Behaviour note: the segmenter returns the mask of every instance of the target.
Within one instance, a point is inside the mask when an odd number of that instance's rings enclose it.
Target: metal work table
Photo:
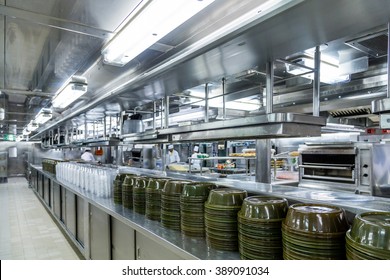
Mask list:
[[[112,216],[126,224],[135,230],[141,233],[162,245],[168,249],[181,256],[185,259],[227,259],[236,260],[240,259],[238,252],[220,251],[213,249],[208,246],[205,238],[196,237],[189,237],[184,235],[179,231],[169,229],[162,226],[160,222],[147,219],[144,215],[139,214],[131,210],[115,204],[114,203],[112,198],[101,198],[89,192],[68,183],[57,180],[53,174],[42,170],[41,166],[31,165],[31,167],[42,173],[47,177],[73,192],[78,196],[83,197],[88,203],[92,204]],[[140,171],[145,169],[134,168],[130,168],[135,170],[131,172],[141,174]],[[148,172],[156,174],[161,172]]]
[[[236,180],[206,176],[199,176],[174,172],[165,172],[129,167],[118,167],[119,173],[131,173],[141,175],[167,176],[172,178],[199,181],[206,181],[213,182],[219,185],[245,190],[251,195],[261,194],[287,198],[290,204],[298,202],[311,203],[324,203],[339,206],[346,210],[350,222],[356,214],[369,211],[390,211],[390,199],[378,197],[359,195],[343,192],[337,192],[322,190],[307,189],[284,185],[258,183],[248,180]],[[42,170],[42,167],[31,165],[31,167],[41,172],[50,179],[55,181],[105,212],[126,224],[135,230],[158,242],[166,248],[187,259],[239,259],[239,252],[220,251],[212,249],[208,246],[205,238],[196,238],[185,236],[181,232],[165,228],[158,222],[147,219],[145,216],[134,212],[119,205],[114,204],[112,198],[101,198],[97,197],[93,194],[73,185],[59,181],[51,174]]]

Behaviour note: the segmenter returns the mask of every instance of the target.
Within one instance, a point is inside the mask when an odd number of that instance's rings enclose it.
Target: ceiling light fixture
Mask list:
[[[39,124],[43,124],[50,120],[52,117],[52,112],[51,110],[46,108],[42,108],[38,114],[36,116],[34,120],[35,120],[35,123]]]
[[[332,84],[349,81],[350,77],[349,75],[340,75],[339,66],[323,61],[321,61],[320,66],[320,82],[328,84]],[[306,68],[297,66],[299,64],[314,69],[314,59],[306,56],[294,61],[293,60],[294,64],[286,63],[286,69],[289,74],[296,75],[309,79],[314,80],[314,71],[311,71]]]
[[[149,0],[139,6],[130,20],[127,24],[108,44],[103,50],[104,62],[108,64],[112,64],[118,66],[123,66],[179,26],[189,19],[215,1],[213,0],[190,0],[185,1],[181,0],[159,1],[155,1]]]
[[[67,107],[87,92],[87,82],[85,78],[81,77],[73,76],[70,82],[66,84],[66,86],[60,89],[58,93],[55,96],[52,101],[52,107],[57,108],[63,109]]]

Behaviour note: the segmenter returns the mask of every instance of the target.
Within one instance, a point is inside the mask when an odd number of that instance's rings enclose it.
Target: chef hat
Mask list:
[[[194,147],[194,152],[198,152],[199,151],[199,147],[197,146]]]
[[[168,148],[169,149],[173,149],[173,145],[169,145]]]

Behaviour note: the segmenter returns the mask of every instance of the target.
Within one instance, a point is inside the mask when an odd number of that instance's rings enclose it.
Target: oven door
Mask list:
[[[332,148],[334,149],[327,148],[309,149],[300,151],[300,162],[299,167],[300,185],[309,185],[321,188],[330,188],[345,189],[352,190],[356,188],[357,181],[356,168],[358,163],[357,162],[356,149],[353,147],[343,147],[341,148]]]

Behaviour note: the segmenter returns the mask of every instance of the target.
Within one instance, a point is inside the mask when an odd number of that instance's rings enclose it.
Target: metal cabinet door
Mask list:
[[[132,228],[120,221],[112,217],[111,218],[111,250],[112,248],[111,255],[113,260],[135,260],[135,232]]]
[[[66,205],[65,209],[66,211],[65,224],[69,232],[75,237],[76,235],[76,195],[70,191],[66,189],[66,202],[65,200]]]
[[[136,231],[136,258],[139,260],[180,260],[184,259],[184,258],[166,248],[162,245],[156,241]]]
[[[85,238],[84,234],[85,226],[84,221],[85,223],[85,210],[84,212],[85,203],[84,199],[81,197],[77,196],[76,201],[76,213],[77,217],[76,220],[77,224],[76,231],[76,238],[79,243],[84,247],[85,242]]]
[[[40,197],[43,198],[43,176],[44,178],[43,173],[42,175],[39,171],[38,173],[38,190],[37,190]]]
[[[51,188],[50,183],[51,185],[51,180],[45,176],[44,175],[43,182],[43,187],[44,185],[43,193],[43,197],[45,202],[50,209],[51,206],[51,202],[50,198],[51,194]]]
[[[90,258],[94,260],[107,260],[111,259],[111,247],[110,224],[110,216],[106,213],[100,209],[93,205],[90,205]]]
[[[53,197],[53,210],[54,214],[57,218],[61,220],[61,196],[60,185],[55,182],[54,181],[52,185]]]

